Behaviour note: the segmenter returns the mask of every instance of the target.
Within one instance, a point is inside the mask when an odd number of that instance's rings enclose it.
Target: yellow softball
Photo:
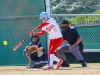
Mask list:
[[[9,43],[7,41],[3,41],[3,44],[6,45]]]

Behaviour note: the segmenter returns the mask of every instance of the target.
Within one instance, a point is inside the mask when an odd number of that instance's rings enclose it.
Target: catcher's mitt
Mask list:
[[[33,45],[29,47],[28,50],[30,54],[34,53],[34,52],[38,51],[38,46],[37,45]]]

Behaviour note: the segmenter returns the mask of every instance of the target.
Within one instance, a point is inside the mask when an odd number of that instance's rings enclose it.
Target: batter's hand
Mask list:
[[[35,33],[37,32],[33,32],[28,34],[31,36],[35,35]]]
[[[32,32],[36,32],[37,29],[36,28],[32,30]]]
[[[30,34],[29,32],[29,36],[32,36],[33,35],[32,31]]]
[[[35,35],[36,31],[36,29],[33,29],[31,33],[28,34],[31,36]]]

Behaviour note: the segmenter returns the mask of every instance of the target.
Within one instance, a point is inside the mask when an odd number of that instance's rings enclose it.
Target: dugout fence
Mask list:
[[[43,0],[1,0],[0,3],[0,63],[1,67],[3,65],[22,65],[27,64],[26,60],[25,60],[23,55],[23,51],[25,47],[25,46],[29,45],[30,39],[29,37],[28,39],[22,46],[18,48],[18,50],[14,52],[13,49],[16,45],[26,37],[29,33],[34,28],[38,25],[42,23],[40,19],[39,21],[39,14],[44,11],[45,11],[45,1]],[[41,38],[41,42],[43,42],[43,45],[46,50],[46,35],[42,37]],[[8,43],[8,45],[3,45],[3,41],[7,41]]]

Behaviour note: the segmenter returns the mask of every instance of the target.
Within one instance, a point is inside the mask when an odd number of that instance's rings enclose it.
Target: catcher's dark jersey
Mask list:
[[[35,61],[37,61],[38,57],[38,55],[36,51],[35,53],[31,54],[31,59]],[[30,41],[29,46],[33,45],[37,45],[39,47],[37,48],[43,47],[41,43],[39,42],[33,43],[35,42],[31,42]],[[43,51],[44,52],[45,52],[44,48]]]

